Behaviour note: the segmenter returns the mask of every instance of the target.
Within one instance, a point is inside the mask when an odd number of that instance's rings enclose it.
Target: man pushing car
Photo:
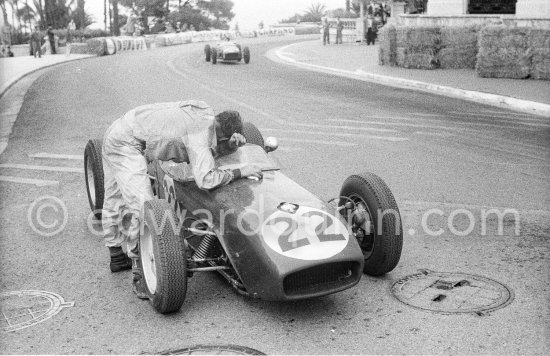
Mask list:
[[[141,106],[129,111],[108,128],[104,138],[102,152],[105,192],[102,215],[103,231],[106,245],[110,252],[110,268],[113,273],[133,268],[133,289],[139,298],[147,299],[142,272],[138,264],[139,256],[138,244],[140,229],[140,219],[145,201],[153,199],[153,194],[147,172],[147,163],[154,160],[171,161],[190,164],[194,179],[200,189],[212,189],[245,177],[262,178],[261,169],[250,164],[239,169],[223,170],[215,168],[214,157],[231,153],[247,142],[242,133],[243,124],[239,113],[235,111],[223,111],[215,116],[212,108],[202,101],[190,100],[180,102],[160,103]],[[121,246],[126,240],[127,246],[127,254],[123,251]]]

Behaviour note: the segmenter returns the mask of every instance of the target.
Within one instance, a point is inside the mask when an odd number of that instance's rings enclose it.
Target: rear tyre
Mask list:
[[[211,50],[210,45],[206,44],[208,45],[205,45],[204,49],[206,62],[210,62],[211,56],[210,58],[211,54]]]
[[[178,225],[177,218],[167,201],[160,199],[153,199],[144,203],[144,224],[143,231],[140,235],[139,247],[141,263],[148,296],[153,307],[159,312],[164,314],[178,311],[184,303],[187,287],[187,266],[185,245],[176,230]]]
[[[250,61],[250,51],[248,47],[244,47],[243,52],[244,63],[245,62],[247,65]]]
[[[353,175],[347,178],[343,184],[340,194],[340,207],[348,201],[353,201],[354,206],[366,210],[370,224],[370,229],[360,227],[354,229],[354,233],[359,243],[365,258],[364,272],[373,276],[378,276],[389,272],[395,268],[399,261],[401,256],[403,240],[401,219],[399,211],[393,195],[383,180],[374,174],[369,172],[358,175]],[[349,211],[344,209],[342,214],[347,215]],[[344,216],[349,221],[353,220],[348,216]],[[379,218],[383,219],[379,223]]]
[[[249,143],[257,145],[263,148],[264,148],[264,140],[262,135],[258,128],[252,123],[250,122],[244,122],[243,125],[243,135],[246,139],[247,143]]]
[[[102,216],[101,208],[103,208],[104,198],[104,174],[102,162],[102,141],[98,139],[90,139],[85,147],[84,158],[84,166],[87,194],[90,207],[96,219],[101,220]]]
[[[216,64],[217,62],[217,52],[216,48],[212,48],[211,53],[211,58],[212,64]]]

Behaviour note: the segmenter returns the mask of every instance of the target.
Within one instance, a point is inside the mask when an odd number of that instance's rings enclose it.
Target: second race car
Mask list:
[[[212,62],[212,64],[216,64],[218,60],[223,61],[233,61],[240,62],[243,60],[247,65],[250,61],[250,51],[248,47],[241,47],[241,45],[237,43],[229,41],[220,42],[215,45],[211,46],[209,44],[205,45],[204,49],[205,57],[206,62]]]

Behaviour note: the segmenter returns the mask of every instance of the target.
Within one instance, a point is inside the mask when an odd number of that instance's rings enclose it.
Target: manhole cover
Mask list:
[[[242,346],[234,345],[196,345],[190,347],[160,352],[159,355],[266,355],[258,350]]]
[[[27,291],[17,291],[0,293],[1,321],[4,332],[9,332],[19,330],[42,322],[50,318],[59,312],[63,307],[71,307],[75,304],[72,302],[68,303],[60,296],[54,293],[43,291],[37,291],[29,290]]]
[[[513,299],[513,292],[503,284],[485,277],[461,273],[452,273],[429,271],[425,270],[416,274],[410,275],[395,282],[390,289],[392,293],[399,301],[416,308],[443,313],[473,313],[482,314],[508,305]]]

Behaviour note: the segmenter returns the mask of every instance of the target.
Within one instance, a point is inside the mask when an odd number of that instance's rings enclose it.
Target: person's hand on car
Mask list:
[[[234,133],[229,140],[228,143],[230,149],[235,149],[242,146],[246,144],[246,139],[243,135],[238,133]]]
[[[249,177],[253,179],[260,179],[264,176],[260,167],[256,165],[245,165],[240,169],[241,175],[241,177],[245,178]]]

